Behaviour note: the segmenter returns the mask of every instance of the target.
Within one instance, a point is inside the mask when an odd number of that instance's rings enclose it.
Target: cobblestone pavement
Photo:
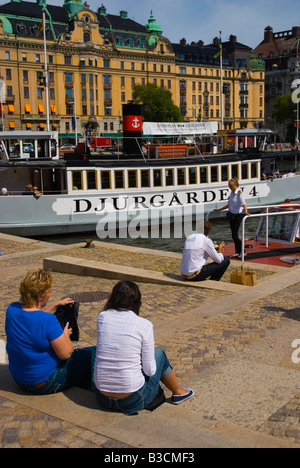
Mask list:
[[[299,303],[300,295],[299,283],[271,296],[256,301],[230,313],[214,318],[205,318],[197,325],[186,323],[184,319],[185,313],[197,308],[211,304],[214,300],[222,298],[226,301],[230,300],[230,293],[217,291],[189,289],[187,294],[184,288],[169,286],[150,285],[140,283],[143,301],[141,315],[153,321],[155,331],[162,324],[170,323],[170,332],[155,343],[166,350],[180,380],[184,382],[193,380],[204,367],[212,366],[229,357],[237,354],[250,344],[284,326],[287,320],[295,319],[295,312],[300,317]],[[59,447],[118,448],[125,447],[122,443],[96,434],[74,425],[7,400],[0,398],[0,447]],[[44,243],[24,243],[1,238],[1,249],[6,253],[0,260],[1,279],[0,308],[0,340],[5,340],[4,324],[6,307],[11,302],[18,299],[19,282],[28,268],[41,267],[43,258],[50,255],[43,250],[48,248]],[[178,272],[179,259],[124,251],[112,248],[86,249],[77,246],[65,249],[52,247],[51,255],[61,254],[88,258],[101,261],[169,272]],[[270,416],[260,427],[259,431],[278,437],[283,437],[300,443],[300,393],[286,405]],[[87,277],[82,278],[66,274],[53,273],[55,280],[52,296],[53,301],[73,293],[99,291],[110,292],[116,281]],[[80,346],[96,345],[96,318],[105,305],[105,299],[99,302],[81,303],[79,324],[81,336]],[[181,316],[183,323],[182,330],[172,334],[171,325],[173,319]],[[265,272],[260,274],[265,276],[271,273]]]

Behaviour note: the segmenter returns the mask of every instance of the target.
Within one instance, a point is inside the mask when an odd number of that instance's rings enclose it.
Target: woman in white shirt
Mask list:
[[[173,404],[178,404],[193,396],[193,391],[183,389],[179,384],[174,371],[163,349],[155,349],[154,342],[153,326],[151,322],[139,316],[141,304],[141,295],[137,285],[129,281],[120,281],[113,289],[111,296],[106,304],[105,311],[99,314],[97,322],[97,346],[94,370],[94,381],[96,388],[96,396],[101,406],[107,409],[121,411],[128,415],[134,414],[148,406],[157,395],[161,380],[173,394],[171,400]]]
[[[235,177],[229,181],[229,187],[231,191],[228,204],[222,208],[214,210],[216,212],[220,212],[228,208],[229,210],[227,214],[231,228],[232,236],[235,246],[235,255],[232,257],[237,257],[241,256],[242,252],[242,243],[239,237],[239,229],[242,222],[244,216],[243,211],[244,211],[246,216],[250,215],[247,208],[243,191],[239,187],[239,182]]]

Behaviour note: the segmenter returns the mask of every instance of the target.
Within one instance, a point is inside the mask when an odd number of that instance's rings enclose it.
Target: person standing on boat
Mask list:
[[[244,215],[249,216],[250,214],[248,211],[243,191],[239,187],[239,182],[235,177],[229,181],[229,187],[231,191],[228,204],[222,208],[213,210],[216,212],[220,212],[226,209],[229,209],[227,216],[229,220],[230,225],[233,239],[235,246],[235,255],[232,257],[240,257],[242,253],[242,243],[239,237],[239,229],[243,219]]]

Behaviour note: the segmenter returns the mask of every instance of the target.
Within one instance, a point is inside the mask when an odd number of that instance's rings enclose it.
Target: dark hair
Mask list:
[[[207,236],[208,236],[210,232],[212,227],[210,222],[206,220],[205,222],[204,220],[204,235]]]
[[[120,311],[130,310],[139,315],[141,304],[141,294],[139,289],[137,285],[130,281],[121,281],[115,285],[113,289],[110,297],[107,302],[105,306],[105,310],[112,309]]]

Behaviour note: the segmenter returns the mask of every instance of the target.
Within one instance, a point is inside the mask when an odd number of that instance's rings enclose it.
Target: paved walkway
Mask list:
[[[143,302],[141,315],[153,321],[157,346],[165,348],[181,382],[195,390],[195,398],[178,407],[166,403],[152,413],[145,411],[134,417],[99,410],[93,394],[72,388],[63,394],[43,397],[22,394],[11,379],[6,364],[0,365],[0,447],[92,447],[99,448],[146,447],[150,448],[247,447],[300,447],[300,400],[299,377],[300,364],[293,364],[292,355],[300,356],[291,345],[296,339],[300,340],[299,277],[300,267],[274,269],[255,266],[259,280],[258,286],[236,293],[226,289],[189,288],[160,284],[139,283]],[[0,359],[3,353],[5,310],[10,301],[18,300],[19,282],[29,268],[42,267],[44,258],[63,255],[75,258],[162,272],[169,274],[178,273],[180,254],[160,252],[96,242],[94,249],[86,249],[81,245],[65,246],[0,235],[0,247],[5,253],[0,259],[1,278],[0,305]],[[53,301],[69,294],[110,292],[116,280],[54,272],[55,282],[52,295]],[[105,303],[101,295],[92,294],[80,307],[81,346],[96,344],[96,320]],[[230,281],[228,274],[223,282]]]

